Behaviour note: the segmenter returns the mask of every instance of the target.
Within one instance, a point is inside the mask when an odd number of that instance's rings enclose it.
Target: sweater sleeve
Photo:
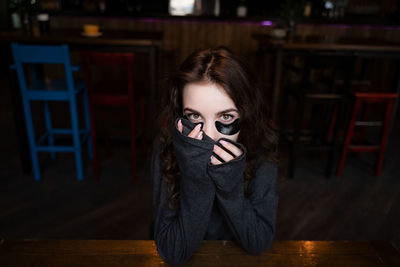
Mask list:
[[[155,222],[154,229],[154,236],[159,255],[168,263],[180,265],[185,263],[194,253],[198,248],[203,240],[207,229],[211,213],[215,195],[215,187],[209,176],[206,175],[206,167],[211,154],[210,150],[196,145],[201,141],[190,138],[177,132],[174,137],[173,144],[179,167],[180,173],[180,209],[174,210],[169,207],[167,199],[167,184],[163,176],[160,165],[159,152],[153,152],[151,172],[153,183],[153,201]]]
[[[216,196],[218,204],[225,220],[235,238],[248,253],[253,254],[258,254],[270,247],[273,237],[278,199],[277,188],[277,168],[271,164],[265,162],[259,165],[255,172],[255,177],[249,182],[249,188],[251,193],[250,197],[246,197],[244,193],[244,184],[245,152],[243,155],[231,161],[218,165],[208,165],[208,172],[216,185]]]

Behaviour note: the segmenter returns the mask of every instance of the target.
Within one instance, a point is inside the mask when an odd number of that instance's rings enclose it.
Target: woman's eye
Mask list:
[[[193,114],[189,114],[187,115],[190,120],[199,120],[200,119],[200,115],[199,114],[191,113]]]
[[[233,119],[233,116],[229,114],[223,114],[221,117],[222,120],[225,121],[229,121]]]

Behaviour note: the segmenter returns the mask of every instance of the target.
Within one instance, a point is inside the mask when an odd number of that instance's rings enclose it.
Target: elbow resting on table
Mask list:
[[[271,246],[272,242],[266,242],[266,243],[255,246],[247,247],[249,248],[244,248],[247,252],[248,254],[255,255],[263,253],[265,251]]]
[[[159,249],[158,252],[161,258],[166,262],[173,265],[183,265],[188,261],[190,257],[186,257],[188,256],[181,254],[182,255],[167,254],[163,254]]]
[[[273,235],[269,235],[271,236],[263,238],[258,238],[252,241],[249,241],[246,246],[242,245],[243,249],[249,254],[254,255],[260,254],[269,249],[272,243],[273,237]]]
[[[187,262],[191,255],[188,255],[187,250],[188,249],[184,249],[180,246],[171,246],[171,242],[170,244],[160,244],[163,243],[157,240],[156,239],[157,250],[160,257],[165,261],[170,264],[177,265],[183,265]]]

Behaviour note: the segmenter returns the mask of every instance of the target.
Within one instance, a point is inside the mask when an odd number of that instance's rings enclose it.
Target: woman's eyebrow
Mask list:
[[[183,112],[187,112],[186,111],[193,113],[200,114],[201,116],[201,113],[200,112],[195,110],[191,108],[184,108]]]
[[[222,114],[232,112],[237,112],[238,114],[238,110],[233,108],[228,109],[224,110],[218,112],[217,114]]]

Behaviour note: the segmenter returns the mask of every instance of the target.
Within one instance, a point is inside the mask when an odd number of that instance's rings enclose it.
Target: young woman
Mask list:
[[[160,257],[173,264],[184,264],[196,251],[203,240],[236,240],[248,253],[255,254],[260,253],[270,247],[273,237],[278,199],[277,190],[277,168],[274,162],[276,137],[268,122],[262,96],[249,72],[239,60],[226,48],[218,48],[195,52],[182,63],[178,72],[171,78],[163,115],[165,124],[161,138],[155,145],[152,159],[151,172],[153,191],[154,225],[154,237]]]

